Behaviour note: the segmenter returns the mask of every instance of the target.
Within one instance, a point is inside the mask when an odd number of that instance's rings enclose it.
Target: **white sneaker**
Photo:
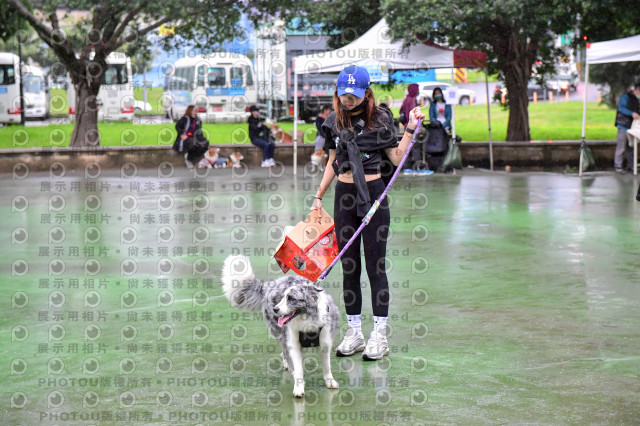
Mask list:
[[[275,159],[271,158],[265,161],[269,162],[267,167],[272,167],[276,165]]]
[[[261,164],[261,167],[265,168],[266,167],[270,167],[268,161],[269,160],[263,160]]]
[[[348,328],[348,329],[343,340],[340,344],[336,349],[336,356],[342,357],[346,356],[350,356],[357,352],[363,351],[366,347],[363,335],[352,328]]]
[[[192,169],[194,168],[194,164],[190,161],[187,159],[188,155],[188,153],[184,155],[186,167],[190,169]]]
[[[386,334],[386,328],[382,328],[379,333],[375,330],[371,332],[369,341],[367,342],[366,347],[362,355],[363,360],[378,360],[382,358],[389,353],[389,351]]]

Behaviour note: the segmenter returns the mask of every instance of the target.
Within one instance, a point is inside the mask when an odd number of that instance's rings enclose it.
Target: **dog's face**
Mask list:
[[[286,290],[282,298],[273,309],[274,312],[278,318],[278,323],[280,328],[289,322],[298,315],[303,313],[316,314],[317,310],[318,295],[323,289],[314,285],[295,285]]]
[[[241,161],[244,157],[243,156],[240,152],[234,151],[236,152],[232,152],[229,157],[233,162],[237,162]]]
[[[323,149],[319,149],[319,150],[313,153],[312,156],[315,157],[323,158],[325,154],[325,151]]]

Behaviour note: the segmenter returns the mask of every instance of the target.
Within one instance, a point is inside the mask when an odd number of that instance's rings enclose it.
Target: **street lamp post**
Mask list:
[[[21,47],[22,41],[22,37],[18,35],[18,39],[19,67],[19,83],[20,105],[20,114],[21,124],[25,126],[25,110],[24,99],[23,86],[22,57],[22,51]]]

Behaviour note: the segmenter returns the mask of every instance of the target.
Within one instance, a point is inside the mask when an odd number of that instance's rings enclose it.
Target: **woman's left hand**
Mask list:
[[[413,130],[417,127],[418,122],[425,118],[425,114],[421,111],[419,107],[415,107],[417,108],[412,109],[409,115],[409,119],[406,127]]]

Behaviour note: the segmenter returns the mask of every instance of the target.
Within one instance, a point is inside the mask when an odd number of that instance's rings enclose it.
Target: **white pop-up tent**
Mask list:
[[[581,138],[585,141],[586,117],[586,108],[587,90],[589,78],[589,65],[609,63],[624,62],[640,61],[640,35],[620,39],[587,44],[586,55],[585,84],[585,89],[583,95],[583,114]],[[582,169],[583,154],[581,149],[579,173],[581,177]],[[637,163],[637,149],[634,143],[634,163]],[[634,166],[634,174],[638,173]]]
[[[359,38],[344,47],[331,51],[299,56],[294,59],[294,94],[298,95],[298,75],[338,72],[350,65],[356,65],[372,69],[398,70],[467,67],[486,68],[487,64],[486,53],[463,50],[453,50],[430,43],[420,42],[416,39],[416,43],[405,48],[402,41],[392,41],[386,19],[382,19]],[[294,119],[294,173],[296,173],[297,159],[297,119]],[[489,103],[488,104],[488,119],[491,169],[493,168]],[[298,96],[294,96],[294,118],[298,117]],[[487,81],[487,98],[489,98]]]

